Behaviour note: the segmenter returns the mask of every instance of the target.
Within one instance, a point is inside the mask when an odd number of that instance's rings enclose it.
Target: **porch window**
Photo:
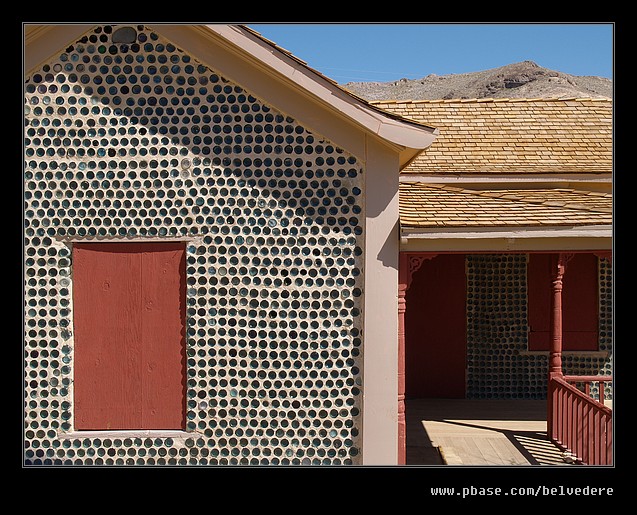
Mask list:
[[[73,245],[74,372],[74,426],[76,430],[111,430],[160,429],[183,430],[185,425],[185,245],[181,243],[85,243]]]
[[[563,281],[562,298],[563,351],[598,351],[598,342],[599,307],[598,302],[598,259],[594,254],[577,253],[569,260]],[[528,320],[529,324],[528,345],[530,351],[548,351],[550,339],[552,281],[551,254],[530,254],[527,271],[528,305]]]

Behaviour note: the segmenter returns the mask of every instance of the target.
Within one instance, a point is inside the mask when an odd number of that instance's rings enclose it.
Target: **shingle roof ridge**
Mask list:
[[[426,188],[433,189],[438,189],[455,193],[513,201],[523,202],[528,204],[561,207],[566,209],[581,210],[592,212],[612,212],[612,208],[606,208],[592,207],[582,203],[570,200],[559,201],[554,199],[549,199],[541,200],[531,199],[519,193],[520,190],[475,190],[452,185],[423,183],[418,181],[401,181],[401,185],[409,186],[416,185]],[[572,193],[576,192],[585,195],[592,193],[599,193],[599,196],[612,198],[612,194],[604,192],[583,192],[570,188],[558,188],[550,190]],[[528,190],[531,191],[539,191],[537,190]]]
[[[521,190],[512,191],[508,190],[497,191],[491,190],[481,191],[483,190],[464,190],[463,193],[468,194],[473,194],[485,197],[500,198],[507,200],[518,201],[530,204],[538,205],[557,206],[569,209],[582,210],[594,212],[608,212],[612,210],[602,208],[592,207],[582,203],[568,200],[561,201],[553,199],[538,200],[529,198],[520,193]],[[559,191],[573,193],[578,190],[561,188],[553,191]],[[454,191],[458,188],[454,186]]]

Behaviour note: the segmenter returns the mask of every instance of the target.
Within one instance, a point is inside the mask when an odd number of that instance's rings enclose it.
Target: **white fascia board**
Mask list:
[[[511,230],[510,228],[494,229],[484,228],[473,230],[465,227],[444,230],[436,229],[401,228],[401,251],[522,251],[561,250],[612,250],[613,242],[613,230],[611,225],[600,225],[598,226],[523,228]]]
[[[226,40],[242,51],[244,59],[249,59],[265,72],[275,76],[279,82],[300,88],[315,102],[322,104],[328,109],[348,118],[365,130],[399,147],[411,148],[419,152],[430,147],[439,131],[434,128],[397,120],[389,116],[348,94],[336,85],[314,72],[305,65],[273,47],[265,41],[236,25],[205,25],[206,29]]]
[[[549,238],[582,237],[607,237],[612,236],[612,225],[592,225],[590,226],[578,226],[528,227],[518,229],[504,228],[480,228],[472,231],[469,227],[452,228],[441,230],[437,228],[413,228],[403,227],[401,231],[403,237],[436,239],[443,238],[495,238],[500,237],[505,238],[509,237],[518,238],[533,238],[542,237]]]

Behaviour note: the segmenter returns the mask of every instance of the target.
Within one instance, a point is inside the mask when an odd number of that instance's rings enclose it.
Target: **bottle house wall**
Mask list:
[[[529,254],[467,255],[467,398],[502,398],[541,399],[546,398],[548,371],[548,351],[529,351],[529,316],[527,263]],[[606,259],[598,259],[598,351],[564,351],[562,357],[564,375],[612,375],[612,265]],[[575,281],[579,278],[567,275],[572,271],[567,268],[566,279]],[[597,395],[597,385],[593,384],[593,395]],[[607,398],[613,398],[610,390],[605,392]],[[564,290],[569,286],[565,281]]]
[[[30,464],[172,464],[356,464],[360,458],[363,242],[364,234],[363,168],[356,159],[264,103],[141,25],[119,30],[104,25],[75,42],[25,79],[25,202],[25,463]],[[74,295],[74,245],[171,242],[182,246],[185,257],[183,281],[183,426],[168,435],[133,422],[91,433],[75,427],[76,396],[74,379],[85,360],[75,342],[76,304],[100,298]]]

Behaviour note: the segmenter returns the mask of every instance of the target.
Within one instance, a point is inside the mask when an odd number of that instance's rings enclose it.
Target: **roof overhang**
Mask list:
[[[352,137],[353,130],[376,139],[397,153],[401,170],[433,143],[438,133],[437,129],[390,114],[345,91],[332,81],[276,45],[245,26],[223,24],[197,25],[150,24],[149,27],[210,68],[216,70],[260,99],[360,158],[364,158],[366,145],[365,139]],[[24,70],[26,74],[72,42],[91,30],[95,25],[25,25]]]
[[[613,178],[611,173],[552,173],[468,173],[434,173],[428,174],[407,172],[400,175],[400,182],[411,183],[415,182],[433,184],[452,184],[456,183],[465,187],[469,185],[507,186],[511,185],[515,186],[521,183],[530,184],[536,187],[567,187],[571,184],[585,184],[587,188],[593,185],[598,185],[606,189],[612,185]]]
[[[603,250],[610,251],[613,245],[613,229],[611,225],[591,225],[586,226],[522,227],[514,228],[475,228],[433,229],[401,227],[400,251],[427,252],[504,252],[565,251]]]

